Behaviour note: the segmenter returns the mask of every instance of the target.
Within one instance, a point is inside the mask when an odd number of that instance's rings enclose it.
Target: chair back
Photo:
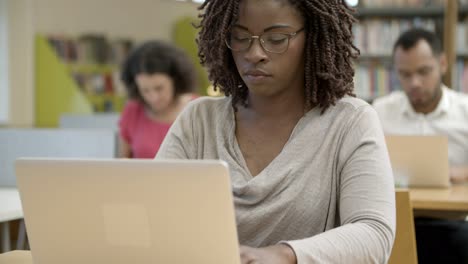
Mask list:
[[[396,190],[395,196],[396,198],[396,235],[394,245],[389,259],[388,264],[417,264],[417,252],[415,234],[413,211],[410,200],[410,194],[408,190]]]

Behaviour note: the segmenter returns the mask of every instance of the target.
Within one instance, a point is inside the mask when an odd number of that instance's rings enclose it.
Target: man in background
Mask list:
[[[450,171],[450,178],[453,183],[461,184],[468,181],[468,95],[457,92],[446,87],[442,82],[442,77],[445,73],[447,68],[447,61],[442,49],[441,42],[434,33],[421,29],[411,29],[400,36],[394,45],[393,52],[393,61],[395,70],[401,85],[402,91],[396,91],[386,96],[375,100],[374,105],[386,134],[431,135],[445,135],[448,139]],[[426,217],[415,219],[418,255],[419,263],[468,263],[468,223],[464,219],[456,220],[446,220]]]

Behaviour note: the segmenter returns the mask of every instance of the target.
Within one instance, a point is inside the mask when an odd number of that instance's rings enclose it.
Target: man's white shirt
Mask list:
[[[388,95],[375,100],[373,104],[379,116],[383,129],[386,134],[423,135],[447,135],[449,144],[449,161],[451,165],[468,165],[468,95],[454,91],[443,86],[442,98],[434,111],[425,115],[414,111],[406,95],[403,91],[395,91]]]

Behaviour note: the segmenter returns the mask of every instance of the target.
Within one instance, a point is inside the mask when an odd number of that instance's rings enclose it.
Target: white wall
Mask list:
[[[0,125],[8,123],[9,117],[9,83],[8,50],[8,33],[7,0],[0,0]]]
[[[9,82],[10,105],[9,110],[9,121],[7,125],[18,127],[29,127],[33,125],[34,121],[34,48],[33,14],[31,6],[32,0],[6,0],[8,4],[6,9],[8,13],[8,24]]]
[[[130,37],[138,41],[146,40],[150,38],[155,38],[167,40],[171,40],[172,28],[174,21],[182,16],[191,16],[196,17],[198,13],[196,9],[197,5],[192,3],[179,2],[174,0],[63,0],[34,0],[35,21],[34,22],[36,32],[45,34],[58,33],[70,34],[73,36],[83,33],[88,33],[92,32],[103,33],[110,37]]]

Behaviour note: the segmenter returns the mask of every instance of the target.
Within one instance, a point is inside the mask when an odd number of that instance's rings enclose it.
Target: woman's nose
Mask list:
[[[244,56],[246,60],[254,64],[259,62],[268,59],[268,55],[266,51],[264,49],[261,44],[261,40],[257,38],[258,39],[252,39],[252,43],[248,50],[245,51],[245,55]]]

